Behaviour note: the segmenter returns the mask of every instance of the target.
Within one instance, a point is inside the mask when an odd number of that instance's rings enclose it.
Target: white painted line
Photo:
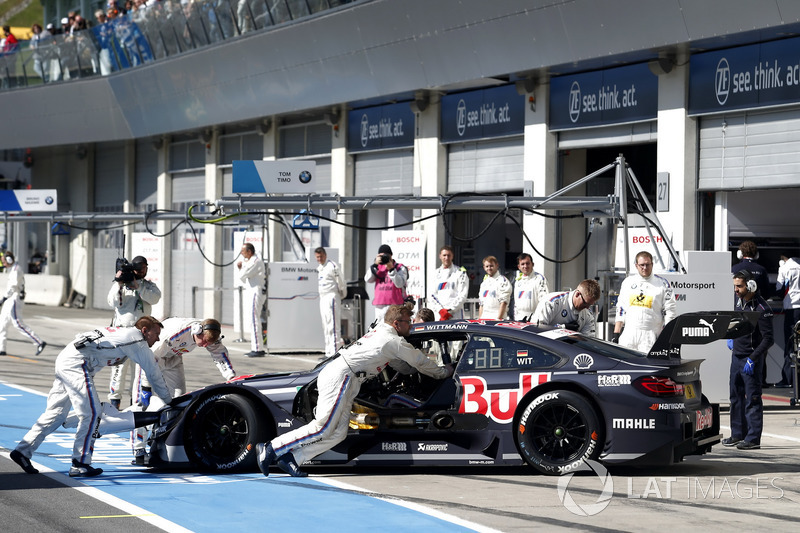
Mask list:
[[[68,486],[86,495],[120,510],[127,514],[132,515],[160,529],[170,532],[191,533],[191,530],[185,528],[168,520],[158,516],[149,511],[92,487],[88,487],[79,481],[66,476],[62,473],[53,470],[32,460],[31,463],[40,471],[40,475],[43,475],[57,482]],[[10,452],[0,452],[4,458],[10,459]]]
[[[766,437],[775,438],[781,440],[787,440],[787,441],[800,443],[800,438],[777,434],[762,432],[762,437]],[[722,426],[721,424],[720,429],[730,430],[730,426]]]
[[[389,498],[378,496],[370,496],[379,500],[402,507],[463,527],[467,528],[480,533],[500,533],[500,531],[483,525],[468,521],[458,517],[415,503],[402,501],[398,498]],[[365,494],[378,494],[373,491],[336,480],[323,477],[319,477],[313,476],[314,480],[340,489]]]
[[[44,393],[30,389],[26,387],[18,385],[2,380],[0,380],[0,384],[2,384],[12,388],[32,394],[47,397],[49,393]]]

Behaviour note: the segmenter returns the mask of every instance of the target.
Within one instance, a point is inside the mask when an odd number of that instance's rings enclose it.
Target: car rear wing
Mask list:
[[[681,345],[686,344],[706,344],[716,340],[725,339],[733,339],[753,332],[760,316],[759,312],[729,311],[709,311],[688,313],[678,316],[666,325],[649,352],[648,357],[664,359],[680,359]]]

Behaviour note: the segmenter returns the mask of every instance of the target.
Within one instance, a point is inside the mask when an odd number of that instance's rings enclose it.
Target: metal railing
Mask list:
[[[51,35],[47,30],[41,33],[42,39],[23,42],[20,50],[0,55],[0,91],[106,75],[210,45],[254,31],[262,30],[291,21],[307,17],[357,0],[191,0],[184,3],[171,0],[162,0],[81,32]]]

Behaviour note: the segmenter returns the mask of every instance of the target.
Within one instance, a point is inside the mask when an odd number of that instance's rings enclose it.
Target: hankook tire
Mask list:
[[[588,459],[596,459],[602,449],[604,441],[604,429],[591,404],[579,394],[570,391],[556,390],[535,396],[520,406],[514,421],[514,439],[520,454],[527,463],[542,473],[550,475],[561,475],[572,471]]]
[[[185,451],[192,462],[206,471],[221,472],[250,471],[256,469],[256,444],[267,440],[270,435],[265,423],[259,416],[251,400],[235,394],[215,394],[198,402],[186,419],[191,421],[187,426],[185,437]]]

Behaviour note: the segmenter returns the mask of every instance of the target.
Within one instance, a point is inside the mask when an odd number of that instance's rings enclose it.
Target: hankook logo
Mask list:
[[[361,132],[360,138],[362,147],[366,147],[368,142],[369,134],[368,135],[369,125],[369,120],[367,114],[362,115],[360,132]]]
[[[719,104],[724,105],[728,99],[730,88],[730,68],[727,59],[722,57],[717,66],[715,80],[716,97]]]
[[[458,103],[456,111],[457,132],[459,136],[463,136],[465,132],[466,126],[466,114],[467,116],[465,100],[461,99]]]
[[[570,120],[575,124],[578,120],[580,115],[581,95],[581,91],[579,83],[576,81],[574,81],[571,86],[570,90],[569,103],[569,112]]]

